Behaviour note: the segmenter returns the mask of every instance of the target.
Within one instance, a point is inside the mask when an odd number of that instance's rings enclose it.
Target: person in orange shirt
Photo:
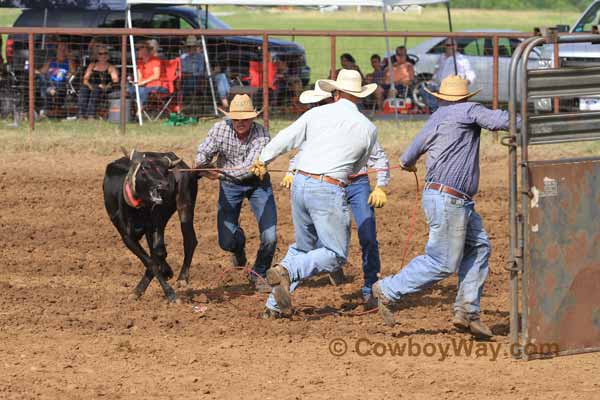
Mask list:
[[[139,86],[140,102],[142,107],[145,105],[151,93],[168,93],[168,90],[162,86],[161,79],[161,60],[157,57],[158,49],[158,42],[153,39],[145,42],[137,50],[138,88]],[[129,93],[134,96],[135,93],[135,87],[131,86],[129,89]]]
[[[395,61],[393,65],[391,75],[389,67],[386,67],[384,74],[384,83],[383,87],[387,92],[391,87],[391,78],[393,82],[396,89],[401,95],[405,95],[408,88],[411,87],[415,74],[413,65],[409,61],[407,57],[407,49],[403,46],[398,46],[394,57]]]

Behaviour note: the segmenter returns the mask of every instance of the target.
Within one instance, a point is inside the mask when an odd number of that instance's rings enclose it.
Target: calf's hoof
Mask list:
[[[178,279],[176,282],[175,286],[179,289],[183,289],[187,288],[188,284],[188,281],[184,279]]]
[[[161,265],[159,270],[160,270],[161,275],[167,280],[170,280],[174,275],[172,269],[167,265]]]
[[[136,301],[140,299],[143,294],[136,290],[134,290],[128,297],[128,299],[132,301]]]

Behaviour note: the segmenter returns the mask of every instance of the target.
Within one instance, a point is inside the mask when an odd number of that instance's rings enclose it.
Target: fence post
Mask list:
[[[263,121],[265,128],[269,129],[269,63],[268,34],[263,34],[262,57],[263,88]]]
[[[331,36],[330,39],[330,53],[331,71],[330,73],[331,79],[336,79],[336,36]]]
[[[555,36],[553,46],[553,60],[554,68],[558,69],[559,67],[560,69],[559,50],[558,40]],[[559,113],[560,111],[560,102],[559,97],[554,97],[553,100],[553,112],[555,113]]]
[[[498,88],[499,84],[499,37],[495,35],[493,37],[493,100],[492,107],[495,111],[499,105],[499,92]]]
[[[127,36],[122,34],[121,39],[121,70],[120,91],[121,89],[120,98],[120,130],[122,134],[126,134],[126,125],[128,113],[130,112],[126,105],[126,86],[127,64]]]
[[[35,49],[34,34],[29,32],[28,37],[28,58],[29,56],[28,62],[29,66],[28,67],[29,101],[28,108],[29,130],[29,139],[31,143],[31,135],[35,128],[35,61]]]

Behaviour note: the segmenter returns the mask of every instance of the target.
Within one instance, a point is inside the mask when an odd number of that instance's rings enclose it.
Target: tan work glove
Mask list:
[[[280,181],[280,186],[286,188],[286,189],[290,189],[293,181],[293,175],[287,174],[283,177],[283,178],[281,182]]]
[[[377,208],[381,208],[382,207],[386,204],[387,200],[387,196],[383,189],[381,187],[377,186],[373,189],[373,190],[369,196],[368,200],[368,204],[373,207]]]
[[[249,167],[249,172],[255,175],[256,175],[261,181],[264,177],[268,172],[266,164],[258,159],[256,159],[252,164],[250,168]]]
[[[404,164],[400,163],[400,165],[401,169],[402,169],[409,172],[416,172],[417,170],[416,166],[415,165],[411,166],[405,166]]]

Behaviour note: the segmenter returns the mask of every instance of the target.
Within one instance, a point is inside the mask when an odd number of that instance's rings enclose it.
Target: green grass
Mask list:
[[[120,153],[120,147],[159,151],[174,151],[187,161],[191,161],[198,145],[206,136],[209,129],[217,120],[203,120],[198,125],[179,127],[167,127],[159,123],[146,123],[142,128],[135,124],[129,124],[126,135],[120,133],[117,125],[102,121],[77,121],[70,122],[44,121],[37,124],[36,129],[29,138],[27,125],[23,124],[17,129],[6,128],[6,121],[0,121],[0,154],[38,153],[43,154],[86,154],[106,156],[114,156]],[[396,164],[399,156],[423,125],[422,121],[404,121],[397,123],[393,121],[375,121],[378,131],[378,139],[387,151],[392,164]],[[529,152],[534,159],[545,159],[556,156],[565,157],[588,156],[597,155],[600,151],[600,143],[587,143],[583,142],[556,146],[534,146]],[[482,137],[482,156],[498,160],[507,156],[507,148],[494,141],[493,135],[484,133]],[[293,121],[287,119],[272,119],[270,127],[272,137]]]

